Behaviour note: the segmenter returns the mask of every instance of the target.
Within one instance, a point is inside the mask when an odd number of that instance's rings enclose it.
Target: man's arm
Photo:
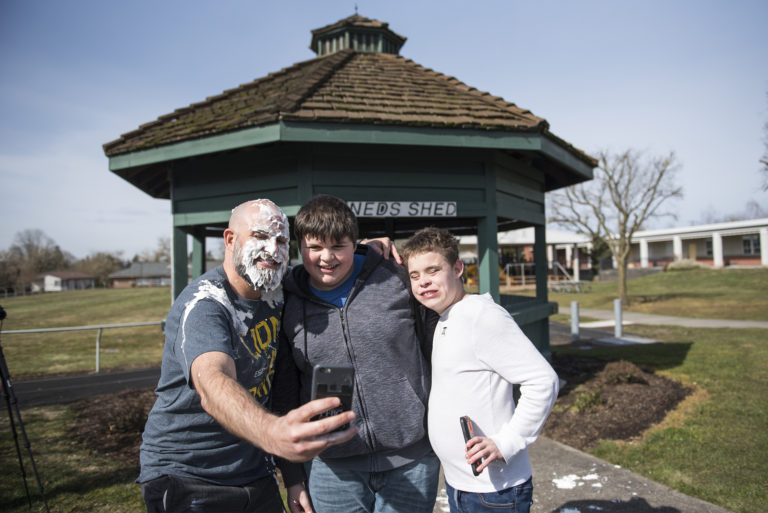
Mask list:
[[[191,366],[191,380],[201,399],[202,407],[229,432],[259,447],[265,451],[291,461],[308,461],[328,447],[348,440],[358,431],[355,426],[338,433],[328,432],[355,419],[352,411],[315,421],[309,419],[340,404],[338,398],[328,398],[315,400],[289,412],[285,416],[279,417],[268,412],[237,382],[234,361],[227,354],[220,352],[208,352],[196,357]]]
[[[300,382],[299,371],[296,365],[292,354],[292,350],[287,337],[283,329],[284,325],[281,324],[275,368],[275,372],[272,382],[272,399],[271,411],[279,415],[285,414],[301,405],[300,398]],[[275,462],[281,472],[284,485],[289,492],[289,497],[295,500],[299,499],[290,495],[291,491],[300,496],[303,489],[300,485],[308,480],[302,464],[288,461],[284,458],[276,457]],[[300,488],[292,488],[298,484]]]

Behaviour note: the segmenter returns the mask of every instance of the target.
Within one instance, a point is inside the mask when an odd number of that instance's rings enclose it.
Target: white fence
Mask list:
[[[97,330],[95,346],[95,372],[100,373],[100,349],[102,333],[104,329],[108,329],[145,326],[158,325],[163,326],[164,321],[149,321],[147,322],[97,325],[69,327],[49,328],[34,329],[14,330],[2,331],[3,335],[21,334],[42,333],[70,331],[87,330]]]

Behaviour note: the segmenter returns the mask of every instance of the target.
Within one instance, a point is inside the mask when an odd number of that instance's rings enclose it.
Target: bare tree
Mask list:
[[[159,237],[157,240],[157,244],[155,250],[144,250],[133,257],[132,261],[137,262],[171,262],[171,246],[170,237]]]
[[[104,252],[93,252],[86,257],[76,262],[74,266],[75,270],[95,276],[96,286],[105,288],[108,284],[108,278],[110,274],[125,267],[125,263],[122,259],[122,252],[112,252],[114,253]]]
[[[31,283],[37,275],[44,272],[69,269],[75,261],[74,256],[63,250],[49,237],[42,231],[38,229],[27,229],[15,234],[14,243],[6,253],[7,265],[9,274],[15,274],[15,286],[22,289]]]
[[[752,198],[744,206],[743,210],[724,214],[720,214],[711,204],[701,215],[700,224],[712,224],[716,223],[738,221],[755,219],[759,218],[768,217],[768,208],[762,206]],[[768,180],[768,173],[765,178]]]
[[[632,236],[651,218],[666,216],[677,217],[671,212],[664,212],[659,209],[670,198],[682,197],[682,188],[676,185],[675,178],[679,165],[673,152],[666,156],[646,158],[643,153],[631,150],[619,153],[601,152],[599,156],[599,164],[593,180],[555,192],[550,195],[551,215],[549,221],[573,228],[579,232],[604,241],[608,246],[618,266],[618,294],[623,303],[629,304],[626,283],[628,258],[630,254]]]

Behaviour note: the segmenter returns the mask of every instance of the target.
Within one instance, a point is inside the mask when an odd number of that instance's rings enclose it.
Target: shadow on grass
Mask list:
[[[614,346],[591,344],[582,345],[578,347],[564,346],[552,346],[552,352],[562,354],[577,354],[582,357],[603,362],[601,366],[594,371],[599,372],[607,361],[626,360],[646,369],[656,371],[679,367],[685,361],[694,342],[685,341],[679,342],[641,344]]]
[[[700,293],[688,292],[686,293],[670,293],[648,294],[630,294],[629,297],[630,303],[635,305],[669,301],[688,299],[708,299],[712,297],[713,293]]]
[[[34,507],[30,508],[19,463],[8,423],[0,420],[0,430],[9,430],[0,434],[0,458],[6,475],[0,481],[0,511],[45,511],[37,479],[38,475],[43,487],[43,493],[51,511],[71,511],[72,505],[78,503],[83,510],[90,510],[86,496],[99,496],[99,501],[110,503],[111,498],[124,495],[124,486],[131,486],[139,472],[138,464],[127,463],[100,455],[83,447],[70,431],[73,418],[64,407],[55,406],[24,411],[25,423],[28,434],[29,452],[25,449],[20,426],[16,425],[22,456],[27,488]],[[28,452],[32,453],[37,471],[36,475]],[[114,488],[103,492],[98,491],[107,488]]]
[[[74,495],[83,495],[95,490],[115,485],[130,485],[136,478],[139,471],[138,467],[130,468],[109,469],[93,467],[79,470],[73,473],[70,468],[68,473],[61,472],[61,469],[43,468],[38,463],[38,472],[44,487],[43,492],[49,506],[53,512],[58,497],[69,494]],[[25,494],[21,475],[17,473],[13,478],[17,480],[19,494],[3,497],[3,509],[28,508],[28,500]],[[33,505],[38,504],[42,507],[42,500],[36,479],[30,467],[25,465],[27,476],[27,484]],[[47,474],[60,476],[67,475],[52,483],[46,483]],[[10,475],[5,477],[10,479]]]

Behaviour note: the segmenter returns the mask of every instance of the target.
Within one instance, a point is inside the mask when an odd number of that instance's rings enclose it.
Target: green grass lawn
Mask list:
[[[624,305],[626,310],[634,312],[687,317],[750,320],[768,320],[768,269],[725,269],[719,270],[698,269],[683,271],[668,271],[627,281],[630,304]],[[588,308],[613,310],[613,302],[617,295],[617,284],[613,282],[594,282],[587,293],[549,293],[549,299],[558,303],[561,312],[569,312],[571,301],[578,301],[580,308]],[[536,291],[529,290],[511,293],[534,296]]]
[[[50,511],[54,513],[74,512],[115,513],[138,513],[146,511],[138,485],[132,483],[138,474],[138,465],[133,467],[89,451],[75,441],[71,431],[74,424],[74,412],[66,406],[46,406],[22,410],[22,418]],[[32,511],[41,513],[46,511],[40,496],[37,481],[21,437],[21,430],[17,428],[32,505],[30,509],[21,474],[15,447],[8,422],[8,414],[0,415],[0,458],[3,476],[0,480],[0,511],[20,513]]]
[[[13,380],[44,374],[59,374],[93,372],[95,368],[97,330],[92,330],[22,334],[11,334],[6,331],[17,330],[163,321],[171,304],[170,288],[100,289],[43,294],[3,299],[2,303],[8,317],[3,323],[2,344]],[[105,370],[153,365],[160,363],[163,343],[163,337],[160,325],[138,327],[104,329],[100,341],[100,369]]]

